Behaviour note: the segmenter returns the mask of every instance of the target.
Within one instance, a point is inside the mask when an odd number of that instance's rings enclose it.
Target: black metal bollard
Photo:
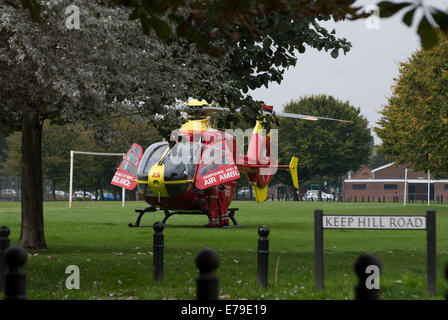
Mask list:
[[[448,262],[445,267],[445,277],[448,282]],[[447,291],[445,298],[447,301],[448,299],[448,293]]]
[[[159,281],[163,280],[164,258],[164,236],[163,234],[164,224],[159,221],[154,223],[153,227],[154,231],[153,240],[153,272],[154,280]]]
[[[199,271],[199,275],[196,281],[197,288],[196,289],[196,296],[197,300],[219,300],[219,279],[217,275],[217,271],[219,266],[219,257],[216,251],[207,248],[200,251],[194,260]]]
[[[356,275],[358,276],[359,281],[355,289],[355,300],[379,300],[381,295],[380,283],[380,279],[381,263],[378,257],[372,254],[366,253],[362,253],[357,259],[354,266]]]
[[[26,292],[26,275],[24,270],[24,266],[27,260],[27,252],[21,247],[15,246],[17,247],[11,247],[7,249],[4,255],[4,259],[7,266],[7,270],[4,276],[4,300],[23,300],[27,299]]]
[[[262,287],[268,287],[268,269],[269,247],[269,243],[268,236],[270,232],[269,228],[264,225],[259,227],[258,232],[259,236],[258,245],[258,254],[257,277],[257,284]]]
[[[0,292],[3,292],[4,284],[4,274],[6,270],[6,265],[4,259],[4,254],[6,250],[10,247],[10,239],[9,241],[10,230],[7,226],[4,226],[0,227]]]

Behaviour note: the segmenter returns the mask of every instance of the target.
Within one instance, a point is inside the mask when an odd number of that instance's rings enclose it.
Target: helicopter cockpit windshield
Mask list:
[[[171,195],[175,195],[185,193],[190,187],[194,178],[196,169],[199,159],[199,151],[201,147],[200,143],[188,142],[186,143],[180,142],[173,146],[173,148],[167,152],[166,156],[161,160],[164,165],[164,178],[166,185],[167,192]]]
[[[162,160],[165,167],[164,173],[164,177],[165,181],[177,181],[190,180],[194,178],[196,165],[197,165],[199,160],[198,153],[200,149],[201,145],[198,143],[184,143],[180,142],[175,144],[172,149],[168,151],[166,155]]]
[[[149,171],[153,165],[159,161],[166,152],[169,147],[167,142],[160,142],[152,144],[148,147],[144,153],[137,170],[137,179],[140,181],[148,181],[148,175]],[[148,184],[138,183],[138,191],[144,194],[151,194]]]
[[[148,181],[148,175],[153,172],[151,177],[158,176],[160,172],[163,174],[163,179],[166,190],[169,195],[181,194],[187,191],[192,184],[195,174],[196,167],[199,161],[199,151],[201,147],[201,143],[189,142],[182,142],[176,143],[170,150],[167,142],[161,142],[151,145],[145,152],[139,166],[137,171],[138,181],[143,181],[138,184],[138,191],[146,195],[150,195],[156,191],[151,192],[151,186],[145,181]],[[159,169],[157,173],[154,172],[154,165],[164,168],[160,171]]]

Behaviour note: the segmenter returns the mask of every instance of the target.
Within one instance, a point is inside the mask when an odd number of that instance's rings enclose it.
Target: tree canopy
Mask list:
[[[181,0],[148,0],[140,1],[118,0],[100,0],[103,5],[113,3],[133,8],[131,18],[139,20],[145,33],[154,32],[161,40],[167,40],[174,34],[195,43],[198,49],[214,56],[221,55],[223,48],[212,40],[219,39],[239,40],[242,32],[246,32],[255,38],[265,31],[257,24],[257,20],[271,14],[290,15],[300,19],[307,17],[316,18],[322,15],[331,15],[336,21],[347,18],[353,20],[368,17],[371,13],[362,12],[362,8],[355,5],[355,0],[303,0],[299,1],[277,0],[259,0],[234,2],[223,0],[210,1],[198,0],[191,1]],[[446,34],[448,30],[448,12],[431,6],[420,0],[411,1],[379,1],[377,4],[379,8],[380,17],[385,18],[391,17],[402,11],[407,11],[402,20],[409,28],[414,22],[417,10],[422,13],[420,21],[416,21],[417,31],[424,49],[431,49],[439,40],[437,29]],[[8,0],[3,1],[14,8],[20,8],[20,4],[29,10],[34,21],[42,21],[40,0]]]
[[[412,55],[407,61],[400,64],[399,74],[395,81],[392,94],[387,103],[380,112],[382,116],[378,122],[378,126],[374,130],[382,141],[379,151],[384,153],[400,164],[408,164],[416,170],[429,171],[436,176],[448,174],[448,114],[448,40],[447,36],[441,36],[440,44],[429,51],[420,50]]]

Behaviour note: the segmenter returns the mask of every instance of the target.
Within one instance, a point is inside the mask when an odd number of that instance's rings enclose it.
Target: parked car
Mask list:
[[[73,199],[76,200],[95,200],[96,198],[92,193],[85,191],[75,191],[73,195]]]
[[[250,191],[249,187],[243,187],[239,189],[238,192],[238,196],[250,196]]]
[[[0,192],[0,198],[3,200],[16,200],[17,198],[17,192],[13,189],[2,189]]]
[[[305,200],[308,201],[318,201],[318,190],[308,190],[305,195]],[[322,191],[321,195],[323,201],[332,200],[334,199],[334,196],[331,194],[326,193]]]
[[[55,190],[56,201],[57,200],[68,200],[69,198],[69,193],[64,191],[59,190]]]

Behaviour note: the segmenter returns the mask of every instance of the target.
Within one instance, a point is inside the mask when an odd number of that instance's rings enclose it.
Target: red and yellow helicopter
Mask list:
[[[271,132],[266,134],[261,121],[257,121],[250,138],[247,154],[242,154],[240,142],[235,136],[212,128],[209,117],[198,116],[198,109],[202,113],[227,111],[227,109],[212,106],[205,101],[193,99],[185,103],[187,110],[191,110],[196,115],[187,120],[181,128],[172,132],[171,139],[175,144],[171,149],[168,142],[164,141],[152,144],[143,152],[142,147],[134,143],[123,159],[112,180],[111,184],[131,190],[137,188],[139,196],[150,205],[142,210],[136,210],[139,214],[135,224],[128,223],[130,227],[139,227],[142,216],[147,212],[164,211],[165,216],[162,222],[166,223],[167,219],[174,214],[205,214],[209,219],[208,227],[217,227],[228,226],[229,217],[235,226],[239,226],[234,216],[236,208],[229,208],[238,180],[244,172],[253,188],[257,203],[266,200],[269,182],[278,169],[290,170],[293,186],[298,189],[298,180],[297,171],[298,159],[294,156],[288,165],[277,165],[276,152],[272,152]],[[349,122],[344,120],[286,113],[276,113],[277,116],[309,120],[323,119]],[[264,113],[273,113],[273,106],[262,105]]]

